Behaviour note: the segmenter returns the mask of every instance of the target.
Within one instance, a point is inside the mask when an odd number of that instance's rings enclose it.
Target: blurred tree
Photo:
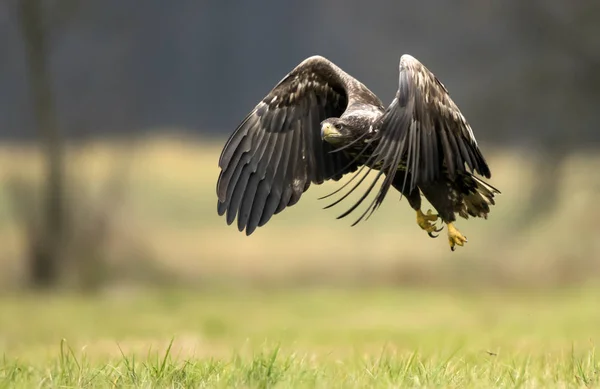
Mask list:
[[[63,142],[56,112],[52,84],[52,77],[49,61],[51,33],[64,24],[73,12],[79,0],[58,0],[54,1],[32,0],[17,0],[17,13],[27,59],[29,84],[36,124],[43,151],[45,167],[45,179],[43,197],[43,214],[41,228],[36,228],[30,244],[29,262],[31,281],[34,285],[44,287],[53,286],[58,281],[61,256],[61,250],[64,244],[67,217],[66,216],[64,181]]]
[[[600,66],[600,58],[597,38],[600,34],[597,18],[600,14],[600,4],[594,0],[582,0],[574,3],[552,4],[540,1],[519,1],[513,3],[518,20],[517,25],[530,48],[529,71],[526,78],[528,92],[537,91],[544,111],[538,121],[545,128],[542,136],[537,137],[538,156],[535,160],[535,175],[532,194],[523,214],[522,226],[526,227],[552,212],[558,201],[562,179],[561,168],[573,151],[591,143],[585,133],[587,128],[585,112],[593,112],[595,108],[587,106],[591,103],[595,104],[600,83],[600,76],[597,71]],[[560,121],[548,114],[547,107],[564,107],[563,117]],[[575,69],[575,73],[565,72],[565,65]]]

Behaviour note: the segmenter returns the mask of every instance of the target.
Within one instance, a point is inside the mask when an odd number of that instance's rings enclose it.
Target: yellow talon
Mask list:
[[[437,229],[434,222],[438,220],[438,215],[434,215],[430,209],[424,215],[420,209],[416,211],[416,217],[417,223],[423,230],[427,231],[429,236],[433,238],[437,237],[437,235],[433,235],[434,232],[441,232],[442,228]]]
[[[454,223],[448,223],[448,239],[450,246],[451,250],[454,251],[455,249],[455,245],[462,246],[468,241],[466,237],[462,235],[458,229],[452,224]]]

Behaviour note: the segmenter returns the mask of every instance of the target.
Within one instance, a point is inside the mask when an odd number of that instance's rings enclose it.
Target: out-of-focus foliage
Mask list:
[[[527,148],[581,146],[600,141],[597,125],[600,82],[596,71],[600,63],[600,4],[593,0],[567,2],[562,0],[448,1],[394,1],[331,0],[236,2],[183,0],[166,4],[160,0],[104,0],[86,0],[69,14],[69,22],[61,25],[52,36],[51,62],[61,122],[70,137],[158,130],[162,126],[178,126],[193,132],[226,134],[284,74],[308,55],[326,55],[369,86],[388,103],[396,91],[398,59],[402,53],[410,53],[424,62],[441,78],[465,112],[482,141],[513,145],[525,142]],[[0,3],[0,134],[5,137],[31,137],[34,133],[26,84],[23,48],[11,0]],[[44,0],[46,4],[73,0]],[[50,17],[51,25],[63,19]]]

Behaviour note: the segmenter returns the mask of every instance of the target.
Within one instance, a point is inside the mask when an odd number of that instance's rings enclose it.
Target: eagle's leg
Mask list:
[[[435,238],[439,235],[434,235],[442,230],[442,227],[438,228],[436,227],[435,223],[438,219],[438,215],[434,214],[429,210],[425,213],[422,212],[421,207],[421,196],[419,188],[415,188],[410,192],[406,186],[403,191],[404,178],[406,173],[402,171],[398,171],[393,181],[392,186],[400,192],[408,200],[409,204],[416,212],[416,220],[419,227],[427,232],[430,237]],[[410,175],[407,179],[407,182],[410,181]]]
[[[438,212],[440,218],[448,227],[448,240],[451,250],[454,251],[457,246],[463,246],[468,240],[455,226],[457,207],[462,201],[462,195],[453,189],[452,182],[441,180],[425,185],[420,185],[420,189],[426,198]]]

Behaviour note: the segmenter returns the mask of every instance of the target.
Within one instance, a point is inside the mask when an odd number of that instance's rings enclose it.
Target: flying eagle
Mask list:
[[[471,128],[442,83],[421,63],[410,55],[400,57],[398,90],[391,104],[385,109],[380,99],[364,85],[324,57],[312,56],[302,62],[281,80],[244,119],[226,142],[219,159],[220,174],[217,183],[218,215],[225,215],[229,226],[237,218],[238,229],[249,235],[269,221],[273,215],[297,203],[311,183],[320,184],[327,180],[337,181],[346,174],[355,173],[348,182],[332,195],[348,187],[347,193],[330,206],[337,204],[357,188],[373,169],[377,174],[357,202],[338,218],[346,217],[363,203],[369,204],[353,225],[366,218],[379,207],[391,187],[397,189],[416,212],[417,224],[432,237],[442,229],[435,226],[439,217],[447,226],[448,240],[453,252],[456,245],[463,246],[467,240],[454,225],[457,214],[466,219],[470,216],[487,218],[498,190],[475,176],[491,177],[491,172],[479,148]],[[421,209],[421,193],[437,211],[423,213]],[[382,177],[382,183],[370,202],[365,200]]]

